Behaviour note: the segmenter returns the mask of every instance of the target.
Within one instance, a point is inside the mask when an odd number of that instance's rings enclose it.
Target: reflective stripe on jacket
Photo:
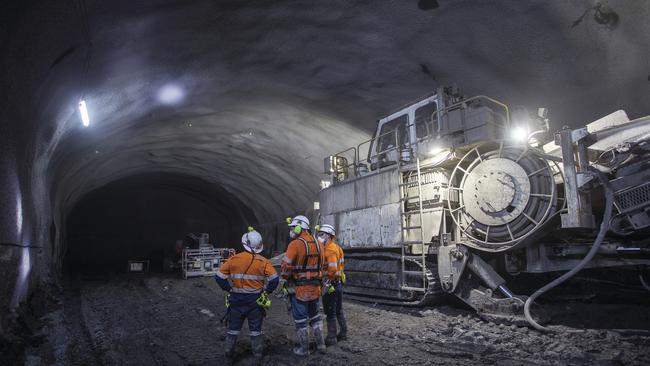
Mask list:
[[[341,246],[336,242],[335,242],[333,238],[332,243],[336,246],[338,253],[338,269],[339,275],[344,272],[345,263],[344,256],[344,252]]]
[[[226,291],[236,294],[259,294],[264,290],[265,282],[268,282],[266,291],[270,293],[276,288],[280,278],[269,260],[258,254],[254,254],[249,252],[241,252],[229,258],[219,269],[216,273],[215,277],[220,286]],[[232,286],[227,282],[229,278]]]
[[[282,262],[282,277],[288,280],[293,280],[296,285],[296,297],[302,301],[311,301],[319,298],[321,289],[320,285],[322,278],[321,268],[325,260],[325,252],[308,231],[303,231],[299,237],[290,242]]]
[[[337,245],[333,241],[329,240],[324,244],[325,250],[325,256],[326,260],[323,266],[323,270],[326,274],[328,279],[333,280],[340,278],[339,263],[339,249]]]

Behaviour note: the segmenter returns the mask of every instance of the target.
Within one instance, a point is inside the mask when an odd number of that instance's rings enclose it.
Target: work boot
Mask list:
[[[251,345],[252,352],[256,360],[261,361],[263,357],[264,345],[262,334],[257,336],[252,336],[250,337]]]
[[[297,347],[294,347],[293,352],[296,355],[301,356],[305,356],[309,355],[309,345],[308,328],[306,327],[297,329],[296,334],[298,345]]]
[[[225,346],[224,344],[225,354],[227,364],[232,364],[232,363],[234,359],[237,336],[238,335],[235,335],[227,334],[225,340]]]
[[[324,338],[322,326],[322,321],[317,321],[312,327],[314,334],[315,342],[316,340],[317,350],[321,353],[325,353],[326,351],[325,339]]]
[[[327,346],[331,346],[336,344],[337,342],[337,333],[336,335],[337,329],[336,320],[333,318],[329,318],[328,316],[327,321],[327,336],[325,340],[326,347]]]
[[[347,325],[345,317],[343,314],[341,314],[337,316],[337,318],[340,330],[337,337],[339,341],[346,341],[347,339]]]

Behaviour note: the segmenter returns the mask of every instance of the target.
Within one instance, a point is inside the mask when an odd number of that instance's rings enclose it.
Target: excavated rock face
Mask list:
[[[231,229],[239,233],[250,223],[265,224],[309,209],[316,198],[323,157],[368,139],[379,116],[442,85],[456,83],[467,94],[486,94],[513,104],[550,107],[555,126],[583,124],[622,107],[633,117],[649,113],[650,3],[610,1],[607,6],[588,1],[567,2],[397,1],[323,1],[319,2],[219,1],[76,1],[68,2],[27,2],[3,3],[1,39],[2,43],[0,155],[0,275],[7,279],[0,286],[3,310],[24,298],[30,283],[59,272],[66,240],[65,220],[72,210],[90,191],[138,175],[142,186],[161,184],[176,192],[179,184],[196,188],[211,185],[229,201],[214,216],[232,215]],[[81,97],[89,107],[90,127],[83,128],[76,108]]]

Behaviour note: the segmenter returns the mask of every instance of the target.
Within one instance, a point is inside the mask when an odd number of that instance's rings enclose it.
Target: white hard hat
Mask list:
[[[288,226],[293,227],[297,226],[301,226],[302,229],[307,230],[310,228],[310,223],[308,218],[302,215],[299,215],[294,217],[291,221]]]
[[[336,234],[335,230],[333,226],[329,224],[322,224],[321,226],[320,224],[319,232],[323,232],[328,234],[332,236],[335,236]]]
[[[243,234],[241,241],[243,246],[246,251],[254,253],[258,253],[262,252],[263,248],[262,237],[260,233],[252,229],[252,226],[247,233]]]

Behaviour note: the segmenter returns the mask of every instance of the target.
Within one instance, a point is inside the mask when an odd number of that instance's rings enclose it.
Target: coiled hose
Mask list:
[[[530,308],[535,299],[542,295],[542,294],[566,281],[584,268],[587,263],[593,259],[599,248],[609,228],[609,222],[612,214],[614,194],[608,179],[603,173],[591,167],[590,171],[594,172],[604,186],[605,196],[605,209],[602,222],[597,236],[591,248],[585,257],[581,261],[581,262],[572,269],[536,291],[526,301],[524,307],[524,314],[527,321],[533,328],[542,331],[551,331],[552,329],[542,326],[533,319],[530,313]]]

